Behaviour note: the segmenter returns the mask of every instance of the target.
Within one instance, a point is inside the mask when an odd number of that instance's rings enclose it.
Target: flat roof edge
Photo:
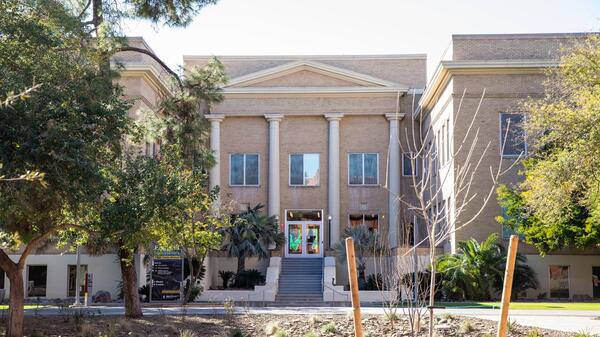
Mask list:
[[[216,57],[220,59],[235,60],[283,60],[292,59],[296,60],[299,59],[322,60],[339,60],[358,59],[362,60],[375,59],[397,59],[401,60],[406,59],[421,59],[426,60],[428,56],[424,53],[418,54],[368,54],[360,55],[362,54],[316,55],[291,55],[293,54],[287,55],[183,55],[183,60],[205,59],[213,57]]]
[[[453,34],[452,37],[453,40],[472,39],[524,39],[549,38],[561,38],[584,37],[590,35],[596,35],[600,34],[600,32],[578,32],[556,33],[526,33],[504,34]]]

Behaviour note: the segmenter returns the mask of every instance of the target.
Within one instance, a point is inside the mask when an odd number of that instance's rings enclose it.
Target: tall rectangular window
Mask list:
[[[242,153],[230,155],[230,185],[235,186],[255,186],[259,185],[259,154]]]
[[[348,167],[349,185],[378,185],[378,153],[350,153],[348,156]]]
[[[320,171],[319,154],[309,154],[291,154],[289,158],[289,172],[290,176],[289,180],[289,184],[295,186],[319,186],[320,180]]]
[[[418,174],[417,167],[418,169],[418,164],[413,165],[413,162],[417,160],[413,158],[411,153],[403,153],[402,156],[402,170],[403,176],[414,176]]]
[[[72,297],[76,296],[77,265],[68,265],[68,291],[67,296]],[[85,275],[88,269],[86,265],[80,265],[80,276],[79,280],[80,292],[81,296],[85,290]]]
[[[551,298],[570,298],[569,285],[569,266],[549,265],[550,283],[549,285],[550,295]]]
[[[500,147],[504,146],[502,156],[509,157],[514,157],[526,154],[527,148],[526,137],[523,122],[524,122],[524,118],[523,114],[515,113],[500,113]]]
[[[27,271],[27,297],[46,297],[47,277],[47,265],[29,265]]]

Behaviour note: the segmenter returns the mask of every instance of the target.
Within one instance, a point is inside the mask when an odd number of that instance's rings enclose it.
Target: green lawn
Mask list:
[[[600,302],[595,302],[591,303],[587,302],[512,302],[510,306],[511,309],[538,310],[600,310]],[[455,303],[439,303],[440,306],[445,306],[449,308],[480,308],[485,309],[500,308],[500,302],[457,302]]]

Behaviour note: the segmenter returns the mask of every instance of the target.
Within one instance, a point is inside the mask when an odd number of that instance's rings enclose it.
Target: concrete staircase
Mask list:
[[[322,287],[323,273],[323,258],[283,258],[279,279],[278,293],[276,296],[275,306],[322,306],[326,304],[323,301],[323,291]]]

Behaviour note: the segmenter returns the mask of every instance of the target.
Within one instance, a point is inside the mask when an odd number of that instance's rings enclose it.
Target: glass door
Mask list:
[[[286,210],[286,223],[285,227],[286,241],[285,257],[322,257],[323,231],[322,210]]]

